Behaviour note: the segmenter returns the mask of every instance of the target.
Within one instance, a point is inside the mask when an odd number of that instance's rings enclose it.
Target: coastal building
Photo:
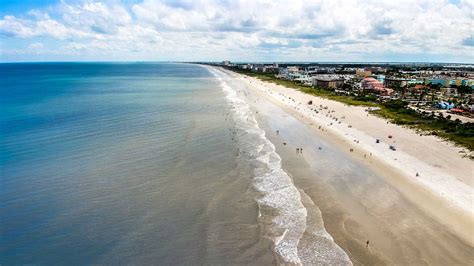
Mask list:
[[[309,75],[305,72],[301,71],[302,72],[298,72],[290,73],[290,79],[295,81],[303,83],[309,85],[311,85],[311,80]]]
[[[430,79],[428,80],[428,84],[434,85],[438,85],[442,87],[446,87],[450,85],[450,80],[445,78],[433,78],[435,79]]]
[[[421,79],[411,78],[413,79],[409,79],[407,83],[407,85],[413,85],[422,84],[425,82]]]
[[[471,87],[473,90],[474,88],[474,80],[471,80],[466,79],[462,80],[462,81],[461,85]]]
[[[364,78],[369,76],[373,73],[369,70],[363,69],[357,69],[356,71],[356,75],[362,78]]]
[[[249,69],[255,72],[264,72],[262,73],[271,72],[278,72],[279,70],[280,69],[273,64],[264,64],[258,63],[260,64],[248,64],[247,70],[248,69]]]
[[[382,88],[384,87],[383,83],[382,83],[376,79],[371,77],[367,77],[369,78],[364,78],[361,82],[361,88],[365,90],[373,90],[378,88]]]
[[[279,77],[282,78],[290,80],[296,80],[301,78],[303,74],[303,72],[299,67],[295,66],[290,66],[285,68],[283,67],[278,68],[279,72]]]
[[[463,78],[458,78],[452,79],[448,77],[435,77],[437,78],[427,79],[425,80],[425,84],[438,85],[441,87],[448,87],[452,85],[461,86],[468,86],[474,89],[474,80]]]
[[[288,72],[298,72],[300,71],[300,67],[296,66],[289,66],[286,68]]]
[[[370,75],[370,77],[375,79],[382,83],[384,83],[385,79],[385,75]]]
[[[331,89],[335,89],[342,86],[344,83],[344,79],[338,77],[322,76],[314,76],[313,75],[311,84],[314,86],[318,87]]]
[[[463,79],[458,78],[456,79],[455,79],[453,83],[455,84],[453,85],[459,86],[463,85],[462,84]]]
[[[251,69],[251,65],[249,64],[239,64],[237,67],[240,69],[245,69],[243,70]]]
[[[384,82],[384,86],[388,88],[392,88],[405,87],[407,86],[410,80],[411,79],[399,78],[385,78]]]
[[[384,87],[383,83],[376,79],[371,77],[367,77],[369,78],[364,78],[361,82],[361,88],[364,90],[387,96],[394,94],[394,90],[387,88]]]
[[[445,88],[441,88],[441,95],[443,95],[445,97],[449,97],[457,95],[457,90],[456,88],[448,87],[443,87]]]
[[[441,109],[446,109],[448,110],[454,108],[454,104],[452,103],[447,102],[443,101],[441,101],[437,103],[437,107]]]
[[[328,67],[312,66],[308,66],[310,67],[306,67],[305,70],[309,75],[327,74],[332,74],[336,72],[336,68],[332,67]]]

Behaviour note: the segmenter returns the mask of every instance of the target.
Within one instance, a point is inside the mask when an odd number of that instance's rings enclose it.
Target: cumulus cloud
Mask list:
[[[28,11],[24,14],[7,15],[0,19],[0,34],[12,43],[20,39],[38,43],[38,38],[49,38],[61,45],[59,51],[65,55],[89,52],[92,56],[96,50],[114,57],[126,54],[129,59],[131,53],[141,53],[143,59],[148,55],[150,60],[216,60],[227,58],[238,60],[355,60],[359,61],[383,59],[387,55],[410,55],[416,60],[416,56],[442,58],[448,61],[474,62],[472,46],[473,0],[450,1],[446,0],[317,0],[309,1],[237,0],[233,1],[215,0],[144,0],[139,2],[97,1],[70,2],[64,0],[57,5]],[[4,44],[3,49],[18,49]],[[52,49],[41,49],[45,52]]]

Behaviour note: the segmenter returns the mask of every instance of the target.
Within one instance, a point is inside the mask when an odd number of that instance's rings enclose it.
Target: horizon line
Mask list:
[[[290,64],[309,64],[313,63],[340,64],[447,64],[470,65],[474,65],[474,62],[470,63],[466,62],[453,62],[431,61],[433,62],[425,61],[233,61],[229,60],[229,62],[239,64],[248,63],[252,63],[256,64],[261,63],[269,64],[267,63]],[[70,60],[52,60],[50,61],[0,61],[0,64],[32,63],[154,63],[152,62],[159,63],[220,63],[227,60],[213,61],[206,60],[198,61],[194,61],[162,60],[101,60],[97,61],[89,60],[78,61]]]

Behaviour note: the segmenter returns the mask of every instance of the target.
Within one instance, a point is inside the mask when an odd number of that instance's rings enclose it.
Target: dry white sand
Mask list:
[[[367,112],[365,107],[356,107],[306,94],[296,90],[242,75],[231,73],[234,77],[246,83],[250,87],[266,94],[275,102],[291,109],[294,115],[310,123],[338,142],[340,147],[347,150],[353,149],[352,154],[358,157],[387,178],[387,181],[396,187],[408,198],[433,217],[446,226],[470,245],[474,246],[474,228],[473,187],[474,183],[472,161],[467,158],[463,157],[462,149],[455,146],[434,136],[423,136],[411,129],[392,124]],[[393,151],[389,149],[390,145],[396,146],[397,151]],[[376,143],[376,139],[380,139],[380,143]],[[312,105],[307,104],[311,99]]]

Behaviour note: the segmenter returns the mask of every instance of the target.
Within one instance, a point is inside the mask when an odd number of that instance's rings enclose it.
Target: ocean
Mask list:
[[[242,90],[235,90],[232,82],[227,83],[223,74],[199,65],[172,63],[16,63],[0,65],[1,118],[0,163],[0,264],[160,264],[165,265],[188,264],[243,264],[266,265],[281,262],[301,263],[297,250],[298,242],[306,228],[307,211],[292,180],[281,168],[281,161],[274,147],[258,124]],[[335,254],[346,256],[340,249]]]

